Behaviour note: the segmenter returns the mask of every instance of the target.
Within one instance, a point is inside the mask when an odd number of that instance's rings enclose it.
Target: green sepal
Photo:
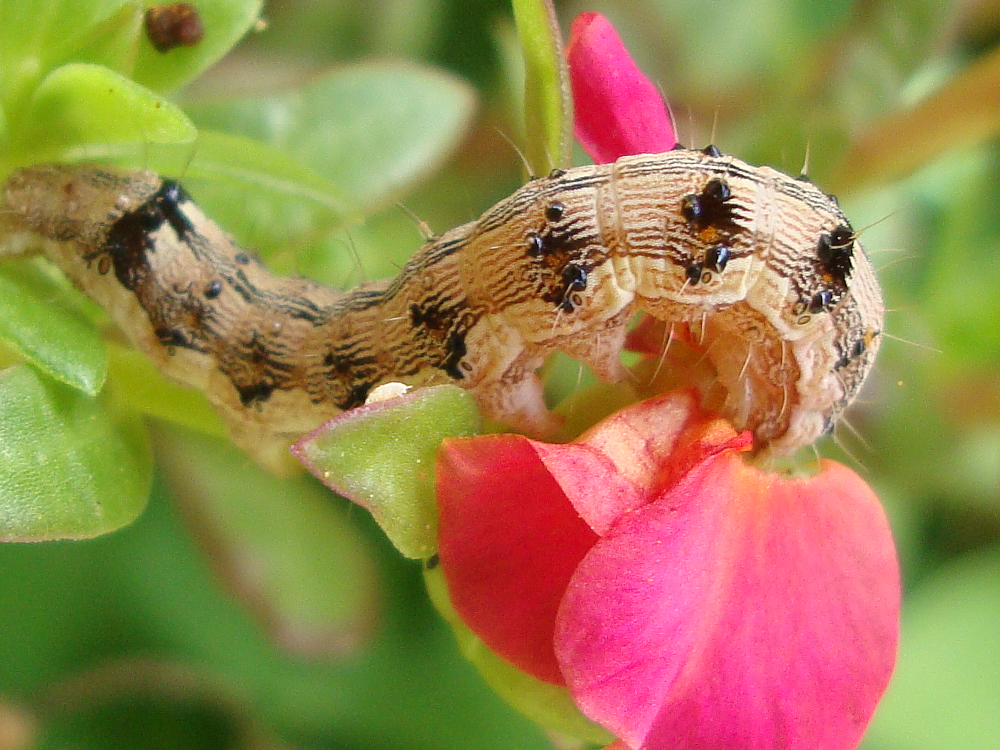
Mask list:
[[[308,470],[333,490],[369,510],[386,534],[403,555],[417,559],[427,559],[437,551],[437,513],[435,489],[435,459],[438,446],[445,437],[477,435],[480,419],[470,393],[451,384],[420,389],[399,397],[350,410],[330,421],[293,446],[292,451]]]

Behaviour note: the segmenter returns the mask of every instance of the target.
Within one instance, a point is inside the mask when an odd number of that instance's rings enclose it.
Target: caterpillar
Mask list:
[[[12,174],[1,188],[0,215],[8,255],[31,245],[24,237],[41,238],[46,255],[104,308],[132,342],[172,378],[206,392],[240,444],[260,457],[263,444],[283,445],[341,411],[360,405],[374,387],[393,380],[416,384],[450,381],[470,390],[485,416],[539,436],[557,424],[546,408],[536,371],[549,353],[558,349],[585,363],[608,382],[623,376],[620,358],[630,318],[640,310],[670,324],[698,324],[704,350],[727,394],[723,411],[738,428],[753,430],[757,448],[788,455],[827,432],[855,398],[874,362],[883,327],[884,303],[869,259],[836,201],[809,182],[708,149],[623,157],[614,163],[559,170],[532,180],[473,221],[426,241],[397,276],[340,292],[305,279],[276,277],[208,218],[178,183],[147,171],[117,171],[96,165],[35,165]]]

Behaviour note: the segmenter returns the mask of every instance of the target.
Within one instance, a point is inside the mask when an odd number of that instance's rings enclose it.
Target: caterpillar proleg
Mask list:
[[[758,446],[779,454],[792,452],[828,431],[857,394],[876,358],[885,310],[871,263],[835,200],[808,182],[726,156],[711,148],[624,157],[613,164],[577,167],[533,180],[474,220],[430,240],[414,254],[397,277],[339,292],[304,279],[275,277],[208,218],[177,183],[147,171],[119,171],[92,165],[29,167],[13,174],[3,186],[0,219],[9,253],[22,246],[21,233],[43,238],[45,252],[76,284],[104,307],[133,343],[175,380],[204,390],[231,427],[237,441],[258,455],[262,444],[290,440],[341,411],[359,405],[374,387],[393,380],[417,385],[448,380],[470,390],[485,416],[537,435],[553,428],[535,372],[549,353],[561,349],[610,381],[623,375],[619,357],[630,318],[639,310],[670,323],[701,325],[703,347],[727,393],[724,410],[738,428],[752,429]]]

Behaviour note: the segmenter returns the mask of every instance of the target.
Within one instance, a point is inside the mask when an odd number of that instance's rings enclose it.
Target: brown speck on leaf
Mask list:
[[[145,14],[145,27],[148,39],[157,51],[165,53],[179,46],[194,46],[200,42],[204,34],[204,27],[196,8],[188,3],[176,3],[150,7]]]

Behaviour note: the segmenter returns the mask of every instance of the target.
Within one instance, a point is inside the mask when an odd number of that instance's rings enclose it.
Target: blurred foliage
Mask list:
[[[38,747],[529,749],[550,747],[548,739],[486,689],[426,600],[418,565],[401,560],[364,512],[301,481],[267,478],[218,440],[221,428],[201,397],[166,384],[142,358],[120,348],[102,315],[41,263],[3,260],[0,268],[0,490],[5,508],[0,530],[6,537],[48,539],[97,535],[135,519],[154,485],[148,508],[128,528],[87,541],[0,545],[0,749]],[[899,671],[864,745],[869,750],[995,749],[1000,711],[1000,272],[1000,3],[996,0],[647,0],[556,3],[564,27],[583,9],[608,14],[642,67],[669,95],[683,143],[716,145],[747,160],[797,172],[808,159],[810,178],[836,194],[876,260],[892,313],[878,369],[850,422],[819,450],[859,468],[886,504],[898,538],[907,592]],[[394,273],[421,241],[412,213],[439,231],[472,218],[522,180],[515,54],[511,52],[513,19],[508,0],[274,0],[264,9],[267,23],[211,67],[257,18],[254,0],[204,0],[205,42],[160,56],[141,37],[142,4],[120,0],[85,3],[32,0],[0,3],[0,175],[33,160],[92,156],[181,175],[207,211],[282,272],[304,272],[339,286]],[[552,393],[571,393],[590,377],[558,357],[547,383]],[[152,450],[136,417],[153,415],[163,470],[151,481]],[[188,438],[163,420],[202,433]]]

